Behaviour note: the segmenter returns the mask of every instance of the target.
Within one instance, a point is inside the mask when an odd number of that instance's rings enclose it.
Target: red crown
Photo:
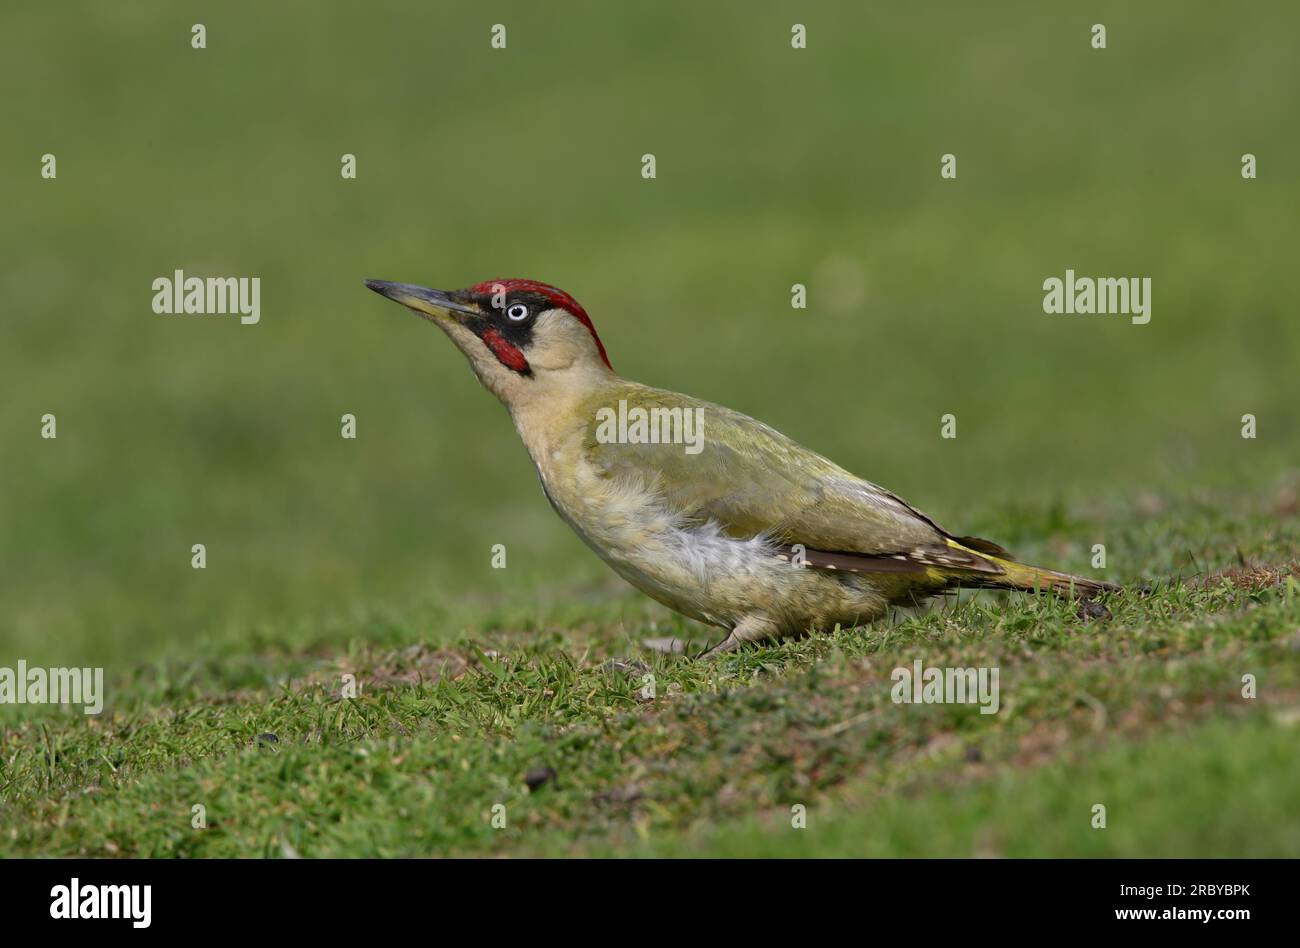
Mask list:
[[[605,364],[612,370],[606,351],[591,320],[582,306],[568,293],[556,287],[537,281],[525,279],[501,279],[481,282],[469,288],[468,292],[476,296],[493,294],[499,287],[507,293],[516,292],[536,293],[544,297],[556,307],[564,310],[572,315],[582,323],[590,333],[597,346],[600,355]]]

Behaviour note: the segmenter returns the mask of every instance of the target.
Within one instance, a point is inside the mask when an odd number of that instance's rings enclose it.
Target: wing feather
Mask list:
[[[700,410],[702,446],[698,453],[687,453],[682,444],[602,442],[591,425],[583,445],[586,460],[601,477],[652,480],[672,512],[694,522],[714,521],[727,533],[744,539],[762,535],[781,545],[799,544],[809,550],[866,557],[888,557],[898,567],[878,563],[882,571],[920,571],[931,565],[987,570],[987,561],[968,550],[954,549],[948,542],[954,538],[928,517],[887,490],[854,475],[766,425],[740,413],[696,399],[629,383],[591,403],[587,417],[595,417],[598,406],[616,409],[620,398],[632,407]],[[829,561],[820,568],[846,568],[845,561],[833,566]]]

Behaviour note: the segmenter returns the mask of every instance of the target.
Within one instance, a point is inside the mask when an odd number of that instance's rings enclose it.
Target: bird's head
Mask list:
[[[564,386],[581,386],[586,382],[607,378],[613,371],[594,326],[582,306],[568,293],[542,282],[520,279],[502,279],[482,282],[462,290],[444,291],[408,284],[367,279],[367,287],[403,305],[442,328],[467,358],[482,383],[510,407],[558,384]]]

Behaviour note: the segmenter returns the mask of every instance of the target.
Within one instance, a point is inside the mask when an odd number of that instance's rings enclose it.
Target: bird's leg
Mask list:
[[[761,615],[752,615],[744,617],[723,641],[702,653],[700,657],[712,657],[735,649],[744,644],[756,643],[779,638],[780,628],[773,620]]]

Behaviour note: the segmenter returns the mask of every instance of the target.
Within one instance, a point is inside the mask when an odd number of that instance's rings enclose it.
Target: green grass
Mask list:
[[[4,733],[3,822],[12,852],[107,855],[330,855],[653,853],[941,855],[1293,855],[1300,850],[1300,825],[1294,808],[1295,730],[1300,722],[1300,531],[1278,532],[1263,516],[1242,555],[1285,552],[1287,569],[1241,569],[1113,599],[1110,620],[1082,623],[1069,604],[1050,599],[983,597],[916,615],[709,661],[646,652],[620,623],[494,633],[442,647],[376,648],[359,640],[341,653],[230,663],[163,665],[116,684],[112,706],[102,717],[39,712]],[[921,658],[927,666],[998,667],[1001,709],[989,716],[970,706],[894,704],[890,672]],[[807,833],[792,831],[788,816],[796,803],[809,811]],[[528,773],[549,766],[555,776],[530,792]],[[358,698],[340,698],[345,673],[362,682]],[[1105,830],[1089,825],[1095,802],[1109,810]],[[191,828],[193,806],[205,807],[208,828]],[[1242,697],[1245,674],[1256,676],[1258,696]],[[1212,530],[1212,522],[1186,511],[1179,520]],[[1163,545],[1167,526],[1142,524]]]
[[[0,665],[103,665],[109,704],[97,719],[59,708],[0,707],[0,853],[214,855],[664,853],[1123,855],[1298,855],[1293,742],[1298,616],[1300,350],[1293,289],[1300,160],[1300,10],[1280,1],[1242,9],[1106,0],[1078,13],[1025,0],[890,7],[808,0],[797,13],[744,3],[556,4],[247,3],[11,4],[0,15],[0,69],[10,86],[0,161]],[[367,276],[454,287],[497,276],[531,276],[564,286],[586,305],[621,373],[745,410],[911,501],[949,528],[1002,542],[1026,561],[1156,588],[1112,603],[1113,619],[1083,625],[1065,604],[990,596],[705,663],[645,654],[644,638],[702,633],[618,582],[549,510],[508,420],[437,332],[364,289]],[[151,313],[151,279],[175,270],[263,278],[261,324],[176,320]],[[1152,323],[1045,317],[1041,282],[1065,271],[1153,278]],[[889,670],[914,661],[1001,668],[1002,711],[892,705]],[[640,699],[641,677],[608,669],[611,658],[650,663],[657,697]],[[558,776],[530,793],[523,776],[546,765]],[[1091,23],[1108,24],[1109,49],[1088,48]],[[788,48],[793,21],[808,24],[809,49]],[[338,698],[342,673],[363,681],[359,699]],[[509,26],[508,50],[488,50],[494,22]],[[809,310],[789,309],[794,282],[808,284]],[[1258,155],[1259,179],[1239,178],[1242,153]],[[358,180],[338,177],[341,154],[357,154]],[[208,50],[188,46],[193,22],[208,25]],[[357,441],[338,437],[343,412],[358,416]],[[940,415],[957,414],[958,439],[940,439]],[[38,437],[43,413],[58,415],[58,439]],[[1093,802],[1109,806],[1105,831],[1088,825]],[[58,179],[39,178],[42,154],[58,156]],[[658,179],[640,179],[643,153],[657,154]],[[946,152],[958,155],[958,179],[938,176]],[[808,829],[789,829],[793,805],[808,807]],[[1258,439],[1239,436],[1243,413],[1258,417]],[[202,542],[209,566],[190,569],[190,545]],[[507,546],[508,569],[490,568],[495,543]],[[1107,570],[1090,568],[1095,543],[1107,546]],[[1240,697],[1245,673],[1258,676],[1258,698]],[[191,806],[202,804],[210,827],[191,829]]]

